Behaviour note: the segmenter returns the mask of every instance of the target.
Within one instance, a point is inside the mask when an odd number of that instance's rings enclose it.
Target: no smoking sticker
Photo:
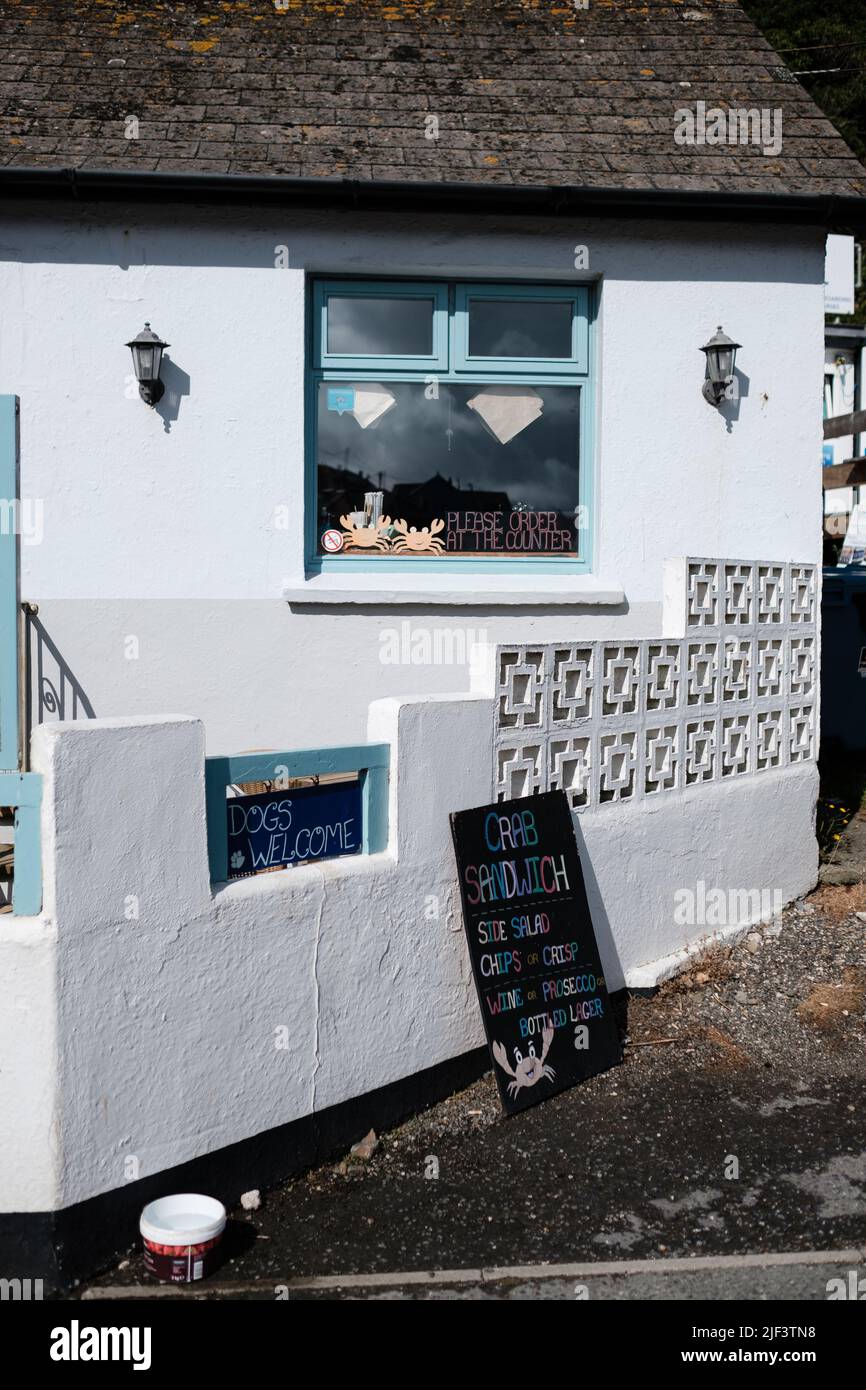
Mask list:
[[[327,552],[332,553],[340,551],[343,547],[344,541],[341,533],[335,529],[328,529],[322,534],[321,541],[322,548]]]

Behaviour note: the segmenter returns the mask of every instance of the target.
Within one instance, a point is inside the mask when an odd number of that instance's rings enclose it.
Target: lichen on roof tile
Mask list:
[[[208,6],[188,0],[135,5],[126,0],[52,0],[51,6],[0,0],[0,162],[12,166],[165,168],[196,173],[225,164],[231,173],[281,173],[296,167],[304,177],[386,177],[391,180],[717,191],[863,193],[866,170],[734,0],[591,0],[587,8],[554,0],[219,0]],[[781,112],[781,149],[770,151],[760,141],[680,144],[674,139],[677,112],[701,103],[708,109]]]

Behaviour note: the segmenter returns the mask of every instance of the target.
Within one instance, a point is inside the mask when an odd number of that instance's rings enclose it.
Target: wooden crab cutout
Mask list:
[[[346,547],[367,550],[375,549],[386,552],[390,547],[388,538],[381,533],[391,525],[390,516],[379,517],[373,526],[356,526],[349,515],[340,515],[340,522],[343,529],[343,537]]]
[[[409,528],[405,519],[399,519],[394,522],[395,530],[401,534],[393,543],[394,552],[413,553],[429,553],[440,554],[444,552],[444,542],[436,535],[446,527],[444,520],[434,519],[429,527],[424,527],[420,532],[414,526]]]

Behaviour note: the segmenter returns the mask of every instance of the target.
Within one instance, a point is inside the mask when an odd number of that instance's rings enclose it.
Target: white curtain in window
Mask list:
[[[505,444],[541,416],[543,408],[543,399],[531,386],[514,384],[490,385],[468,401],[468,406],[477,413],[487,429],[500,443]]]
[[[389,389],[377,382],[354,387],[354,406],[351,412],[363,430],[373,426],[389,411],[396,405],[396,399]]]

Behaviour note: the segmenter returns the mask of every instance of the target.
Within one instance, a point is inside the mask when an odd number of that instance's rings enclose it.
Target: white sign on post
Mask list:
[[[837,567],[844,567],[850,565],[863,566],[866,562],[866,505],[856,504],[853,508],[849,518],[848,526],[843,545],[837,563]]]
[[[855,276],[855,241],[853,236],[830,234],[826,240],[825,275],[825,314],[847,315],[854,312]]]

